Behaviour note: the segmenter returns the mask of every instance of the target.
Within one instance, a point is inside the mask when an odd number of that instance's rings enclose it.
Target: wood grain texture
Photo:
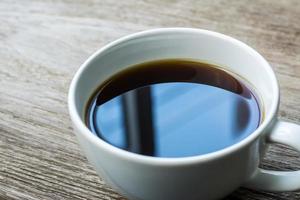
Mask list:
[[[300,0],[280,0],[276,1],[260,0],[247,1],[233,0],[205,0],[201,1],[157,0],[126,1],[108,0],[18,0],[0,0],[0,199],[26,199],[30,200],[43,199],[105,199],[109,200],[125,199],[104,184],[91,167],[81,152],[72,131],[67,109],[67,90],[72,77],[82,62],[99,47],[121,36],[138,31],[153,28],[178,26],[210,29],[236,37],[257,49],[272,64],[280,83],[281,93],[280,118],[300,124]],[[279,145],[273,145],[262,165],[265,169],[292,170],[300,169],[300,155],[290,149]],[[300,192],[269,193],[241,188],[226,198],[243,200],[300,199]]]

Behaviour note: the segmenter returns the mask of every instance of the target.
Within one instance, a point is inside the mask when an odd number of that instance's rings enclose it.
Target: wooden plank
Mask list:
[[[280,118],[300,124],[300,0],[287,0],[271,1],[265,0],[243,1],[234,0],[228,1],[217,0],[211,1],[172,1],[144,0],[140,1],[92,0],[24,0],[20,1],[0,0],[0,7],[0,195],[0,199],[115,199],[124,199],[104,183],[96,174],[81,152],[71,128],[67,108],[67,93],[69,84],[73,75],[83,61],[94,51],[105,44],[121,36],[148,28],[179,26],[210,29],[236,37],[254,47],[268,59],[274,68],[279,80],[282,94],[280,112]],[[300,169],[299,154],[283,146],[274,145],[263,162],[262,166],[269,169],[290,170]],[[300,199],[300,192],[272,193],[239,189],[226,199],[258,200],[267,199]]]

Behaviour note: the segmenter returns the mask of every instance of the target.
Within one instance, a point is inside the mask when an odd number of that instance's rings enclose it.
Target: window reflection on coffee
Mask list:
[[[253,91],[250,87],[237,76],[225,71],[214,65],[194,61],[177,59],[153,61],[133,66],[114,75],[102,85],[93,97],[90,102],[87,114],[87,123],[92,132],[105,141],[119,148],[139,154],[158,157],[182,157],[200,155],[223,149],[240,141],[253,132],[259,125],[261,116],[259,106]]]

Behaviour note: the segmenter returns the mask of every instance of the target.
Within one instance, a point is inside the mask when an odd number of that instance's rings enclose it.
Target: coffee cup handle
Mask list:
[[[248,188],[269,191],[274,191],[279,192],[300,190],[300,171],[280,171],[266,170],[258,168],[254,175],[244,186]],[[278,143],[290,146],[299,152],[300,152],[300,125],[292,123],[280,121],[277,121],[275,125],[270,133],[267,138],[267,143]]]

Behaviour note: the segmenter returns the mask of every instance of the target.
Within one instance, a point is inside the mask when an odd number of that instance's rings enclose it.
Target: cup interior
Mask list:
[[[264,58],[254,50],[245,44],[237,40],[219,33],[204,30],[177,28],[161,29],[143,32],[128,36],[111,43],[98,51],[86,61],[77,73],[73,81],[74,87],[69,90],[73,90],[72,96],[75,108],[82,121],[84,122],[86,107],[89,99],[100,84],[113,74],[127,67],[147,61],[174,58],[181,58],[198,60],[207,62],[221,66],[225,69],[238,75],[249,82],[254,88],[259,97],[264,119],[271,118],[274,114],[277,107],[279,97],[277,81],[271,68]]]

